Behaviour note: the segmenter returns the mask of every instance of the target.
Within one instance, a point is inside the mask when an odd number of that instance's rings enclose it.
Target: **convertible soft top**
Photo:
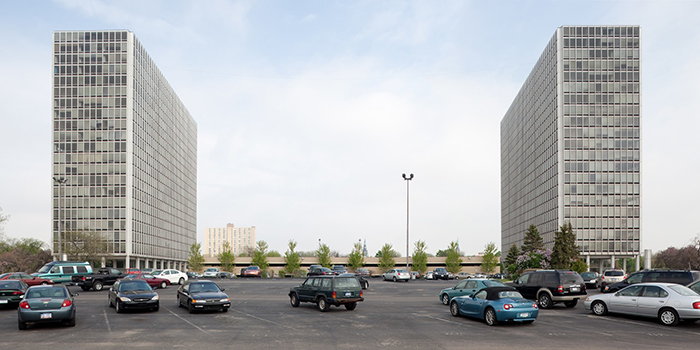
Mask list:
[[[500,292],[509,291],[517,291],[515,288],[511,287],[489,287],[479,290],[483,290],[487,292],[487,296],[486,299],[489,300],[499,300],[499,294]]]

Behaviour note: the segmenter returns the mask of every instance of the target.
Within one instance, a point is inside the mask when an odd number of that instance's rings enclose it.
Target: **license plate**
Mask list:
[[[348,297],[352,296],[352,293],[351,292],[347,292],[346,291],[345,296]]]
[[[521,318],[526,318],[530,316],[530,314],[528,313],[520,313],[519,316]]]
[[[40,316],[41,319],[48,319],[52,318],[52,313],[42,313]]]
[[[579,290],[579,288],[577,287],[572,287],[571,290],[573,292],[578,292]]]
[[[6,304],[9,302],[6,300],[0,300],[0,304]]]

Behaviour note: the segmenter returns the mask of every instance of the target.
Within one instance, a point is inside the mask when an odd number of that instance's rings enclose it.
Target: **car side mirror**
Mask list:
[[[221,288],[221,291],[225,291],[225,288]]]
[[[615,297],[619,297],[620,296],[620,292],[618,292],[614,294]]]
[[[74,297],[79,296],[79,293],[75,293],[71,295]]]

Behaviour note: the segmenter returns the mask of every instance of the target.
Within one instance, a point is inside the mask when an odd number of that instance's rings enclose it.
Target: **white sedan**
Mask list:
[[[700,295],[694,291],[684,286],[671,283],[637,283],[629,286],[615,293],[610,293],[594,295],[587,298],[584,303],[584,308],[591,310],[594,314],[602,316],[608,313],[615,313],[657,318],[663,325],[676,325],[681,320],[688,322],[694,322],[700,319]]]
[[[156,277],[165,279],[169,280],[171,284],[178,284],[182,285],[188,278],[187,274],[178,270],[172,269],[167,269],[163,270],[157,270],[152,272],[151,274]]]
[[[411,278],[410,273],[407,271],[403,269],[392,269],[382,274],[382,278],[384,281],[389,280],[391,280],[395,282],[401,280],[408,282]]]

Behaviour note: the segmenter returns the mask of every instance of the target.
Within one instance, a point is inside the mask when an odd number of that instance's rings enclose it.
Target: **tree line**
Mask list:
[[[50,251],[44,242],[39,240],[30,238],[12,239],[5,237],[4,230],[4,223],[9,219],[9,215],[2,214],[2,208],[0,208],[0,273],[13,272],[24,272],[31,273],[36,271],[45,264],[53,260]]]

